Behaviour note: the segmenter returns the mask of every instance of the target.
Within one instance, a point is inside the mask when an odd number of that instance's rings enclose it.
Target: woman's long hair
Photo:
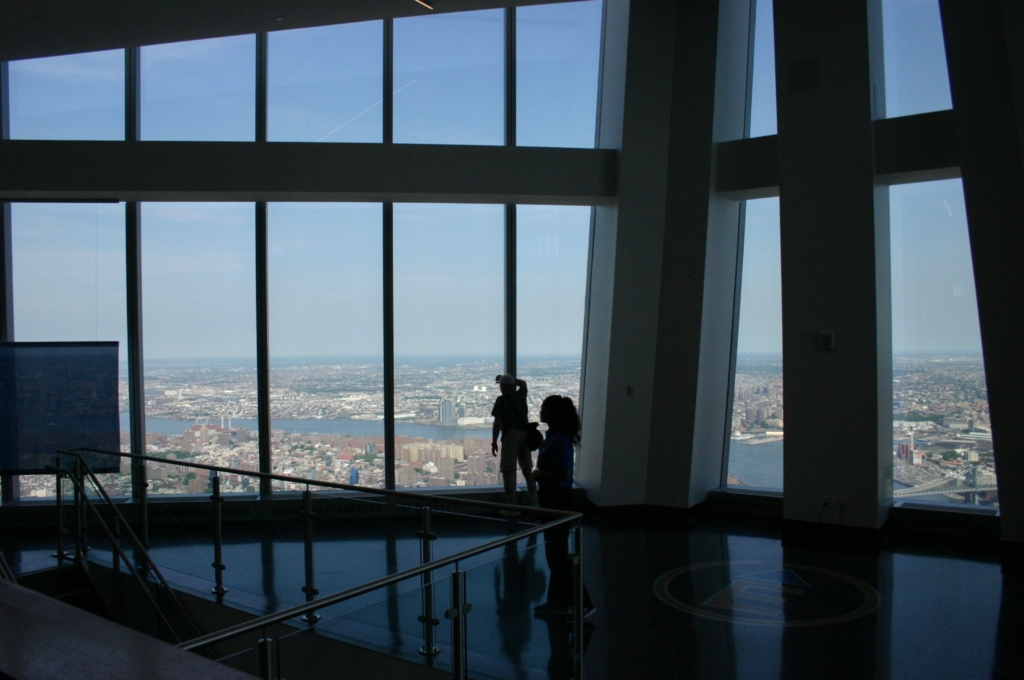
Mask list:
[[[545,399],[542,405],[542,410],[546,412],[548,417],[547,423],[550,430],[560,432],[569,437],[574,444],[580,444],[581,422],[576,408],[571,398],[559,395],[551,395]]]

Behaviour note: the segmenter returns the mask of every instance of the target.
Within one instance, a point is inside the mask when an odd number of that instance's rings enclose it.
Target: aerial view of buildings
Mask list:
[[[271,365],[271,444],[274,473],[323,481],[381,488],[385,487],[383,365],[378,361],[339,361],[335,363],[285,362]],[[195,462],[258,472],[259,455],[255,367],[228,363],[155,363],[146,375],[147,454],[168,461],[147,463],[149,491],[154,494],[191,494],[208,492],[208,477],[202,471],[177,465],[177,460]],[[498,459],[491,455],[491,409],[498,394],[494,379],[502,371],[500,359],[414,360],[396,365],[395,410],[396,485],[402,487],[499,485]],[[558,393],[579,400],[580,359],[547,358],[522,361],[519,375],[528,381],[529,418],[536,421],[543,397]],[[52,476],[24,476],[22,496],[53,496]],[[224,493],[257,491],[258,479],[238,474],[220,479]],[[104,482],[112,493],[130,493],[129,464],[122,458],[121,474],[106,475]],[[121,385],[122,428],[127,429],[127,383]],[[275,481],[275,489],[302,489],[303,485]],[[129,451],[129,432],[121,431],[122,451]]]
[[[999,506],[983,361],[980,355],[917,355],[895,357],[893,375],[893,460],[894,498],[909,500]],[[781,467],[781,448],[784,444],[783,379],[781,356],[752,355],[738,358],[733,405],[731,455],[754,463],[763,458],[762,465],[746,465],[746,476],[737,476],[731,464],[728,483],[735,486],[781,487],[781,469],[772,470],[771,466]]]
[[[894,497],[917,500],[998,506],[998,499],[983,365],[980,356],[902,356],[894,360],[893,431]],[[385,481],[383,367],[379,361],[339,360],[335,363],[280,362],[271,368],[271,441],[273,473],[314,480],[382,488]],[[195,494],[209,492],[209,480],[202,471],[179,466],[176,461],[198,462],[256,472],[259,468],[255,365],[160,362],[146,371],[147,454],[167,461],[146,464],[151,494]],[[491,407],[498,394],[493,377],[502,370],[499,358],[462,360],[416,360],[396,364],[395,411],[395,477],[398,488],[500,485],[497,459],[490,454]],[[782,357],[753,355],[739,358],[735,380],[731,433],[729,485],[780,488],[784,434]],[[530,420],[538,419],[540,402],[549,394],[565,394],[578,401],[580,374],[579,359],[556,358],[523,362],[519,373],[529,383]],[[52,476],[24,476],[21,495],[43,497],[54,495]],[[220,479],[224,493],[255,492],[259,480],[239,474]],[[121,473],[103,476],[112,493],[130,493],[129,465],[122,459]],[[127,383],[121,384],[122,426],[127,431]],[[300,490],[303,485],[275,481],[275,489]],[[122,430],[122,451],[128,451],[129,434]]]

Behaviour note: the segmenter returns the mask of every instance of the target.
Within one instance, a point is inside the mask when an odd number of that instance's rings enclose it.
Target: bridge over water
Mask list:
[[[965,494],[969,502],[976,503],[978,492],[998,490],[995,481],[978,483],[980,466],[971,463],[967,463],[944,473],[942,476],[919,485],[894,491],[893,496],[898,499],[921,496],[952,493]]]

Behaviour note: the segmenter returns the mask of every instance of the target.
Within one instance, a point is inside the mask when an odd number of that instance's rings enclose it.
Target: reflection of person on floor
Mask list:
[[[498,453],[498,434],[501,433],[501,454],[499,467],[502,475],[507,504],[516,504],[516,480],[517,466],[521,469],[530,494],[530,505],[536,505],[536,486],[532,473],[533,464],[528,439],[527,404],[527,383],[508,374],[503,374],[496,377],[501,393],[495,401],[491,414],[494,418],[491,449],[492,456]]]
[[[530,604],[540,600],[545,590],[546,580],[545,573],[534,564],[538,537],[534,534],[528,538],[526,550],[521,555],[518,542],[505,545],[505,552],[500,566],[494,566],[494,590],[503,657],[522,674],[522,654],[531,637]]]
[[[572,486],[575,445],[579,443],[581,425],[577,411],[571,399],[553,394],[542,402],[540,420],[548,424],[545,440],[539,451],[534,477],[537,481],[540,507],[568,511],[573,510]],[[562,524],[545,531],[545,552],[550,572],[550,577],[547,602],[534,608],[536,616],[564,617],[571,613],[572,597],[572,568],[570,563],[568,545],[570,525]],[[583,617],[589,617],[595,611],[588,592],[583,586]]]
[[[574,648],[573,643],[572,622],[566,618],[558,617],[545,617],[543,621],[547,624],[550,649],[550,654],[547,667],[549,679],[573,677],[574,667]],[[588,647],[595,627],[588,621],[584,625],[582,638],[584,655]]]

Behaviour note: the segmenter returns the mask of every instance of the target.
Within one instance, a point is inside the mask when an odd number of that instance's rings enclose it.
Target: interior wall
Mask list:
[[[1021,140],[1022,112],[1015,107],[1014,90],[1024,78],[1020,40],[1024,38],[1020,13],[1005,13],[1000,0],[978,0],[969,4],[940,0],[942,14],[971,247],[998,480],[1002,534],[1005,541],[1024,542],[1024,461],[1019,446],[1024,437],[1024,422],[1021,418],[1024,361],[1022,339],[1024,332],[1024,188],[1024,157]]]

